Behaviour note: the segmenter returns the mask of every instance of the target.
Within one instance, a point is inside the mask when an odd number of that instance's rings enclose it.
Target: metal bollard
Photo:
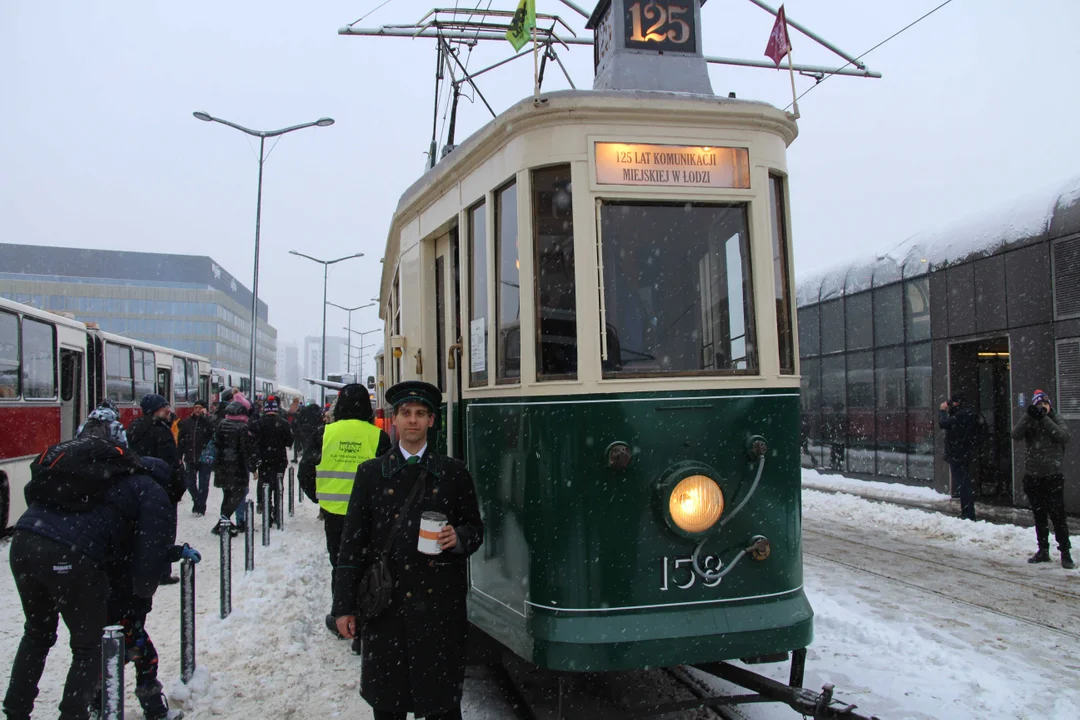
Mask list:
[[[186,684],[191,680],[196,668],[195,598],[195,565],[190,559],[182,559],[181,564],[181,679]]]
[[[225,620],[231,613],[231,522],[226,518],[222,518],[219,525],[220,538],[220,617]]]
[[[263,509],[262,520],[262,546],[266,547],[270,545],[270,509],[269,505],[270,499],[270,483],[266,482],[262,484],[261,493],[261,501]]]
[[[289,467],[289,482],[288,487],[289,491],[288,496],[288,513],[290,517],[294,516],[295,510],[295,468],[292,466]]]
[[[284,512],[284,492],[283,485],[284,478],[282,474],[276,474],[273,481],[274,483],[273,493],[276,497],[275,508],[275,515],[274,519],[279,531],[283,530]]]
[[[249,500],[246,502],[248,522],[245,525],[245,572],[252,572],[255,568],[254,526],[253,521],[255,515],[255,508],[254,501]]]
[[[124,673],[125,653],[123,627],[118,625],[105,627],[102,639],[102,669],[101,716],[102,720],[124,720]]]

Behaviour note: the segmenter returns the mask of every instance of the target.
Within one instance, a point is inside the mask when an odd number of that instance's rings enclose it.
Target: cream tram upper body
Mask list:
[[[530,98],[504,112],[447,155],[402,196],[390,227],[381,280],[380,312],[387,325],[386,382],[419,378],[439,385],[452,400],[521,395],[531,396],[738,387],[799,388],[788,226],[785,150],[798,134],[792,117],[765,103],[673,93],[592,91],[546,93],[538,106]],[[729,286],[709,292],[729,295],[724,318],[696,318],[687,324],[688,337],[714,326],[733,336],[743,322],[741,347],[732,343],[695,369],[692,357],[680,373],[663,366],[672,359],[639,354],[649,362],[613,369],[611,328],[616,311],[607,285],[640,271],[651,258],[624,259],[619,236],[633,229],[603,208],[652,204],[668,208],[719,207],[708,232],[728,233],[731,220],[722,210],[736,208],[736,225],[742,225],[741,258],[720,246],[711,262],[685,256],[678,261],[687,273],[697,274],[698,291],[718,278],[716,264],[721,263]],[[546,207],[562,190],[573,198],[562,198],[563,212],[571,212],[567,242],[572,243],[573,276],[572,303],[561,306],[566,328],[576,328],[576,362],[571,370],[543,357],[558,352],[557,340],[541,338],[559,331],[537,327],[557,315],[559,300],[541,299],[548,308],[538,315],[541,269],[536,267],[539,244],[552,245],[549,226],[559,211]],[[731,273],[744,273],[744,298],[733,295]],[[461,387],[446,360],[457,350]],[[672,252],[685,252],[683,244],[672,238]],[[551,180],[550,167],[570,181]],[[787,328],[782,348],[778,321]],[[534,182],[555,183],[555,187],[534,187]],[[684,278],[668,277],[672,287]]]

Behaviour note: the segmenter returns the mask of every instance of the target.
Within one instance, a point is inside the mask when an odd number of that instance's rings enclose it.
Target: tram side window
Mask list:
[[[106,344],[106,391],[108,399],[119,402],[134,402],[134,396],[132,370],[132,351],[130,347],[111,344]]]
[[[770,207],[772,218],[772,240],[775,296],[780,367],[781,374],[794,374],[794,341],[792,329],[792,307],[790,293],[790,264],[788,255],[787,224],[784,209],[785,196],[784,191],[784,181],[782,177],[770,174]]]
[[[487,278],[488,272],[486,226],[486,206],[483,201],[468,211],[469,252],[470,340],[470,387],[488,385],[487,358],[487,317],[488,313],[487,294],[488,287]]]
[[[156,371],[154,355],[153,351],[133,350],[134,382],[134,397],[140,400],[144,395],[153,393],[155,389]]]
[[[192,403],[201,397],[205,399],[206,396],[201,391],[199,380],[198,364],[196,360],[186,359],[187,373],[187,402]]]
[[[537,374],[539,379],[574,379],[577,375],[577,354],[576,295],[571,165],[562,165],[532,171],[534,230],[537,324]]]
[[[14,314],[0,312],[0,400],[17,398],[20,393],[20,353],[18,319]]]
[[[172,363],[173,403],[178,403],[185,402],[187,397],[187,393],[185,377],[185,363],[184,358],[174,357]]]
[[[498,290],[496,294],[498,327],[496,342],[497,366],[497,383],[511,383],[520,381],[521,373],[520,365],[521,355],[520,295],[519,268],[520,262],[518,242],[517,203],[517,187],[515,182],[496,192],[495,226],[496,230],[496,266],[498,270]]]
[[[620,375],[756,373],[757,367],[750,248],[746,206],[691,203],[611,202],[601,207],[601,229],[607,357],[604,363],[604,377]]]
[[[22,330],[23,398],[56,398],[56,375],[55,330],[54,326],[33,320],[24,317]]]

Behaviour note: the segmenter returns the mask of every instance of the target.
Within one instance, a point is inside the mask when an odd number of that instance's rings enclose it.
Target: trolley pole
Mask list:
[[[246,500],[246,512],[248,521],[245,525],[245,572],[252,572],[255,568],[255,556],[254,527],[253,522],[255,515],[255,505],[253,500]]]
[[[219,590],[220,600],[220,617],[225,620],[231,613],[231,522],[226,518],[222,518],[219,525],[220,557],[220,586]]]
[[[186,684],[190,681],[196,668],[195,597],[195,566],[193,561],[189,559],[182,559],[181,564],[181,680]]]
[[[263,511],[262,516],[262,546],[267,548],[270,544],[270,509],[269,505],[270,497],[270,482],[264,482],[262,486],[260,494]]]
[[[291,518],[295,513],[295,467],[290,464],[289,471],[288,494],[288,513]]]
[[[101,712],[102,720],[124,720],[124,669],[125,655],[123,627],[118,625],[105,626],[102,641],[102,662],[101,675],[102,679]]]

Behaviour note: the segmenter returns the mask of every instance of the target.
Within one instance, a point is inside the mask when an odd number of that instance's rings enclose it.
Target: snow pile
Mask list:
[[[894,483],[853,479],[839,475],[827,475],[811,469],[802,469],[802,487],[815,490],[843,492],[884,499],[935,501],[948,501],[950,497],[925,486],[912,486]]]

